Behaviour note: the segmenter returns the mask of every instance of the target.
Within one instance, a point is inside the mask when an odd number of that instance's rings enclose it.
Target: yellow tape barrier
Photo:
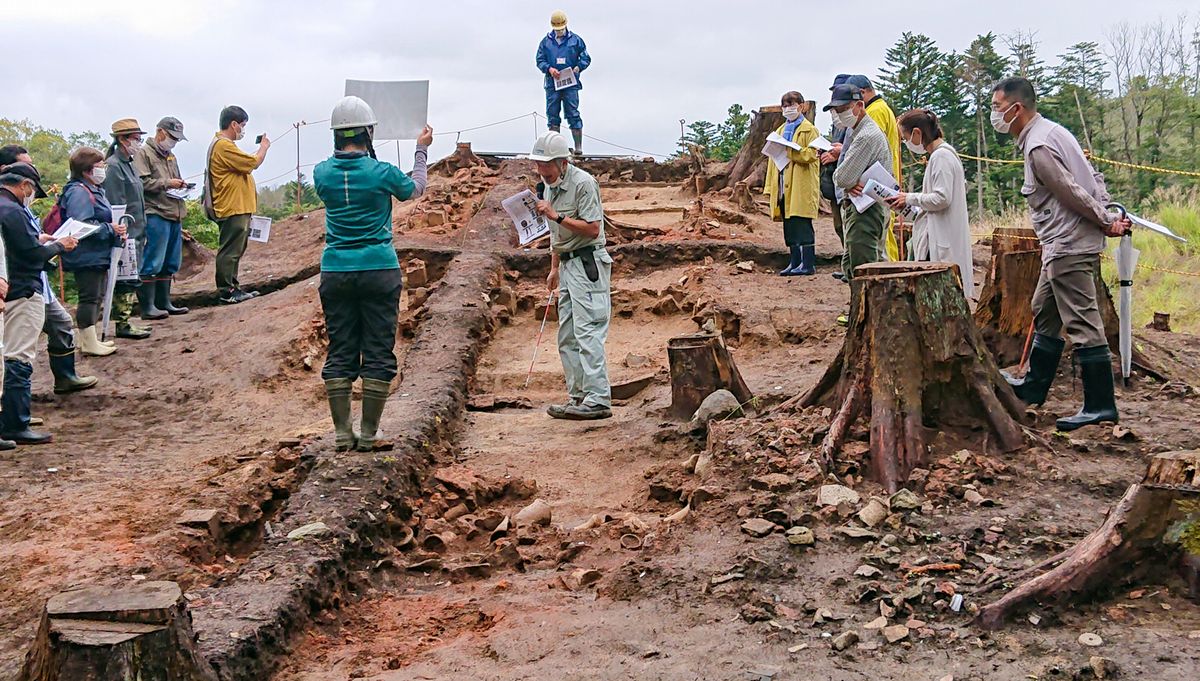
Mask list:
[[[1200,277],[1200,273],[1196,273],[1158,267],[1150,265],[1139,263],[1135,269],[1159,272],[1191,277]],[[1038,241],[1037,236],[1027,236],[1010,234],[1006,234],[1002,236],[1007,239],[1011,239],[1033,241]],[[971,235],[977,237],[986,237],[990,238],[995,236],[994,232],[971,232]],[[1115,260],[1106,253],[1101,253],[1100,257],[1106,260]]]

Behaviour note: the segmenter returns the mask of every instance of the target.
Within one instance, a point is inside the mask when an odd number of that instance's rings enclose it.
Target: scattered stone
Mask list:
[[[962,594],[954,594],[951,600],[950,607],[953,612],[959,612],[961,609],[963,604],[964,598]]]
[[[186,511],[176,520],[177,524],[207,531],[212,538],[219,539],[222,533],[220,518],[220,512],[215,509],[199,509]]]
[[[906,626],[911,630],[918,630],[926,627],[927,626],[925,622],[917,619],[911,619],[906,622]]]
[[[1119,671],[1117,664],[1111,659],[1099,656],[1091,656],[1089,662],[1093,675],[1098,679],[1105,679],[1114,678],[1118,675]]]
[[[547,503],[540,499],[535,499],[532,503],[527,506],[517,513],[514,519],[516,527],[523,527],[533,525],[549,526],[552,518],[552,507]]]
[[[985,497],[975,490],[968,487],[964,492],[963,500],[977,506],[988,507],[996,505],[994,501]]]
[[[882,629],[882,633],[887,642],[891,644],[897,643],[908,638],[910,631],[908,627],[902,623],[897,625],[887,626]]]
[[[764,537],[770,534],[778,527],[772,522],[762,518],[753,518],[745,521],[741,526],[741,531],[753,537],[758,538]]]
[[[678,302],[673,296],[667,295],[656,300],[649,309],[653,314],[661,316],[667,316],[677,314],[681,312]]]
[[[701,479],[707,478],[713,470],[713,459],[709,451],[700,453],[693,467],[694,474]]]
[[[902,488],[892,495],[888,502],[892,511],[911,511],[920,508],[922,503],[919,497],[914,493],[906,488]]]
[[[713,392],[704,399],[693,417],[689,426],[694,430],[704,427],[711,421],[715,419],[725,419],[735,414],[742,414],[742,408],[736,397],[728,390],[721,389]]]
[[[490,542],[495,542],[499,539],[507,536],[511,528],[511,521],[508,516],[504,516],[500,522],[491,532],[489,539]]]
[[[1139,438],[1132,430],[1125,426],[1124,426],[1118,424],[1113,427],[1112,435],[1114,439],[1128,442],[1137,441]]]
[[[408,303],[408,310],[414,310],[422,306],[428,299],[430,292],[428,288],[422,287],[407,289]]]
[[[551,301],[548,305],[546,301],[541,301],[535,305],[534,312],[536,320],[540,322],[544,319],[548,321],[558,321],[558,314],[556,304]]]
[[[286,535],[288,540],[300,540],[308,538],[316,538],[326,536],[333,532],[324,522],[314,522],[302,526],[293,530]]]
[[[716,586],[727,583],[732,581],[744,579],[745,577],[744,573],[738,572],[732,572],[712,577],[710,580],[711,586]]]
[[[441,570],[443,565],[441,559],[435,558],[430,558],[410,564],[405,568],[409,571],[416,572],[428,573]]]
[[[624,360],[624,365],[629,368],[644,368],[650,366],[650,359],[645,356],[632,353],[629,353]]]
[[[428,275],[425,262],[419,259],[413,259],[407,263],[404,270],[405,286],[410,290],[416,288],[425,286],[428,281]]]
[[[858,513],[858,517],[861,522],[868,527],[875,527],[885,520],[889,514],[887,507],[878,499],[872,498]]]
[[[882,571],[872,566],[863,564],[855,570],[854,575],[859,577],[863,577],[869,579],[876,577],[882,574]]]
[[[784,492],[792,487],[793,481],[791,477],[782,473],[770,473],[765,475],[755,476],[749,479],[750,485],[752,489],[764,490],[774,492]]]
[[[833,484],[831,485],[824,485],[819,488],[817,498],[817,505],[822,507],[827,506],[836,506],[840,503],[845,502],[853,505],[859,503],[861,498],[857,492],[847,487],[840,485]]]
[[[752,261],[739,261],[735,266],[738,270],[746,272],[753,272],[754,269]]]
[[[809,647],[807,643],[804,643],[792,646],[787,649],[790,654],[794,654],[803,651]]]
[[[857,632],[853,630],[848,630],[834,638],[831,643],[833,650],[841,652],[845,650],[859,641],[859,636]]]
[[[837,532],[851,539],[877,539],[880,537],[877,533],[864,528],[860,528],[851,526],[842,526],[837,528]]]
[[[1095,633],[1088,632],[1080,635],[1077,641],[1081,644],[1088,647],[1097,647],[1103,645],[1103,639]]]
[[[448,569],[449,575],[452,582],[459,583],[475,579],[486,579],[491,577],[492,573],[492,566],[486,562],[475,563],[453,566]]]
[[[626,380],[614,383],[610,385],[611,395],[613,399],[623,400],[630,399],[642,391],[654,382],[656,374],[652,373],[648,373]]]
[[[1193,630],[1189,632],[1188,637],[1191,640],[1200,640],[1200,630]]]
[[[745,677],[746,681],[774,681],[781,670],[778,668],[772,667],[758,666],[745,672]]]
[[[715,491],[707,487],[701,486],[692,491],[688,497],[687,504],[693,508],[697,508],[701,505],[713,499],[716,495]]]
[[[881,616],[864,625],[864,629],[869,630],[883,630],[887,625],[888,621],[886,617]]]
[[[810,528],[803,526],[794,526],[786,531],[785,535],[788,543],[794,546],[810,546],[815,544],[815,538],[814,534]]]
[[[792,523],[790,514],[784,509],[776,508],[768,511],[762,514],[763,518],[785,528],[791,527]]]
[[[567,585],[573,592],[596,583],[603,577],[603,573],[595,569],[590,569],[579,568],[571,572],[566,581]]]

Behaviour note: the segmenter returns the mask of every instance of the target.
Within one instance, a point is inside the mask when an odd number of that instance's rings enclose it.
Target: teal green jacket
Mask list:
[[[392,242],[392,197],[405,201],[415,193],[416,185],[410,177],[394,165],[373,159],[362,153],[337,153],[317,165],[313,174],[315,188],[326,209],[326,242],[321,261],[321,271],[344,272],[400,268]]]

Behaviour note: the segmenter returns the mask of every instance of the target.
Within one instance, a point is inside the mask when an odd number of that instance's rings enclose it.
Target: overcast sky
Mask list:
[[[8,59],[0,116],[22,119],[65,131],[108,130],[114,119],[133,115],[146,130],[165,114],[181,118],[192,141],[177,148],[185,176],[199,171],[221,107],[235,103],[249,110],[251,131],[279,135],[297,121],[325,119],[343,92],[345,79],[431,80],[429,122],[442,133],[527,114],[520,121],[462,134],[477,150],[527,152],[535,133],[529,112],[544,110],[542,81],[533,57],[554,8],[567,11],[572,29],[585,39],[594,62],[584,76],[581,109],[587,134],[657,155],[672,153],[680,133],[679,119],[720,121],[732,102],[751,108],[776,102],[783,91],[797,88],[810,99],[823,100],[832,77],[839,72],[877,74],[886,49],[906,30],[926,33],[943,49],[964,49],[978,32],[1035,31],[1048,61],[1070,44],[1085,40],[1104,41],[1104,31],[1116,23],[1175,19],[1195,5],[1194,0],[1074,0],[1066,3],[1037,0],[906,2],[724,2],[708,0],[558,2],[475,0],[423,2],[372,0],[121,0],[3,1]],[[273,148],[255,178],[262,182],[288,172],[296,163],[296,138],[290,133]],[[302,128],[300,163],[316,163],[331,152],[327,123]],[[455,134],[439,135],[431,154],[436,158],[452,152]],[[624,153],[603,143],[587,141],[584,149],[596,153]],[[410,168],[412,143],[402,144],[402,167]],[[394,143],[380,157],[395,161]]]

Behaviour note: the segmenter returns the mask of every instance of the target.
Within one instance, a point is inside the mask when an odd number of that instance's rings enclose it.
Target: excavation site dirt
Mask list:
[[[193,244],[178,292],[193,313],[156,324],[153,338],[81,363],[103,383],[92,391],[56,397],[43,364],[36,369],[34,412],[55,432],[55,445],[0,453],[0,678],[24,678],[55,620],[46,599],[82,587],[120,590],[175,581],[192,634],[187,652],[219,679],[681,679],[1194,679],[1200,658],[1200,583],[1171,532],[1103,535],[1111,548],[1096,556],[1074,548],[1132,504],[1125,528],[1136,525],[1135,492],[1172,490],[1151,517],[1193,519],[1199,507],[1200,339],[1182,333],[1136,330],[1139,353],[1130,384],[1117,386],[1122,422],[1056,434],[1054,418],[1075,411],[1082,393],[1067,356],[1044,407],[1016,410],[985,378],[1018,362],[1028,317],[1009,319],[1028,283],[1005,281],[993,263],[1017,251],[1011,235],[978,235],[974,248],[977,305],[924,308],[944,268],[887,270],[849,286],[834,277],[842,250],[828,214],[817,219],[817,274],[780,278],[788,253],[750,174],[735,182],[694,164],[599,158],[579,161],[600,183],[613,268],[612,323],[606,349],[614,400],[611,420],[562,422],[543,410],[565,397],[554,306],[547,307],[545,240],[521,249],[499,202],[539,181],[530,161],[475,156],[467,148],[434,165],[425,197],[396,206],[393,231],[407,280],[396,350],[402,367],[383,418],[384,449],[336,454],[320,373],[328,343],[316,290],[324,224],[321,211],[276,222],[269,244],[251,244],[241,279],[265,295],[236,307],[215,307],[212,254]],[[872,418],[887,402],[879,383],[847,373],[864,353],[876,368],[908,339],[924,348],[911,359],[927,381],[918,460],[896,480],[878,473],[887,433]],[[869,292],[884,284],[922,313],[910,319]],[[730,390],[735,402],[693,411],[716,387]]]

